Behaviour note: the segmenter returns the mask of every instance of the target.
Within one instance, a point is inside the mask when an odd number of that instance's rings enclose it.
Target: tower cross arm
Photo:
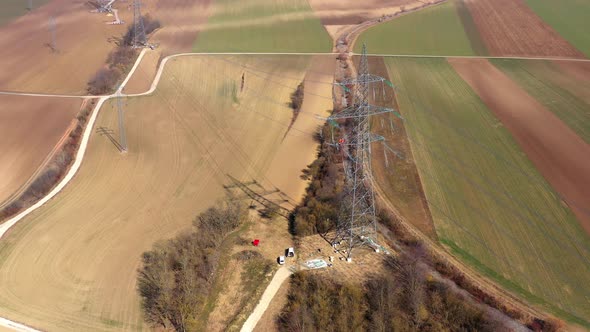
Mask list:
[[[390,108],[380,107],[372,105],[366,105],[364,106],[358,106],[347,108],[335,114],[328,117],[323,117],[317,116],[319,119],[331,121],[330,120],[346,119],[355,118],[362,118],[376,115],[385,113],[396,112]],[[359,112],[359,108],[366,108],[364,109]]]

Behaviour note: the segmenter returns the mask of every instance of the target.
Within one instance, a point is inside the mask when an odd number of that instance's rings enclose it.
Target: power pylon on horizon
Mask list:
[[[133,33],[132,48],[138,48],[149,47],[147,40],[143,19],[141,15],[141,0],[133,0],[134,20]]]
[[[371,154],[371,143],[381,141],[385,139],[370,132],[370,116],[394,111],[391,109],[369,105],[369,93],[371,84],[389,82],[383,78],[369,73],[366,45],[364,44],[356,78],[347,79],[337,84],[350,91],[346,86],[354,86],[354,99],[353,106],[345,109],[329,117],[328,120],[333,122],[343,119],[348,119],[350,131],[343,131],[343,135],[337,145],[346,156],[344,163],[346,178],[345,194],[341,203],[340,212],[335,231],[329,240],[334,247],[345,245],[345,252],[347,260],[351,262],[353,249],[362,246],[376,246],[377,220],[375,206],[375,197],[372,185]]]

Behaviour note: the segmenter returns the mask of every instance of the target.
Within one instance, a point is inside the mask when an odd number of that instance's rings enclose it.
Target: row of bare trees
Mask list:
[[[152,326],[179,331],[194,331],[200,324],[200,317],[204,304],[214,280],[220,254],[220,247],[225,237],[239,226],[241,222],[245,217],[245,210],[235,201],[228,200],[208,209],[196,217],[193,223],[193,231],[183,234],[164,242],[157,243],[152,250],[144,253],[142,259],[143,265],[138,272],[138,290],[142,300],[142,308],[146,319]]]
[[[299,236],[303,236],[326,232],[333,227],[337,219],[340,196],[344,185],[344,179],[343,168],[337,163],[339,155],[331,145],[330,147],[328,138],[332,135],[332,128],[327,124],[321,128],[322,134],[317,137],[320,143],[317,156],[313,163],[303,170],[302,178],[311,181],[306,189],[306,195],[302,203],[296,209],[290,224],[290,230],[293,235]]]
[[[77,116],[77,121],[76,126],[70,133],[66,140],[47,165],[18,197],[4,208],[0,210],[0,221],[15,215],[26,208],[34,204],[56,186],[56,185],[65,175],[73,160],[81,139],[81,136],[85,127],[92,109],[96,102],[92,101],[81,110]]]
[[[134,33],[134,25],[130,25],[125,35],[117,43],[117,47],[109,55],[106,62],[106,66],[98,70],[94,76],[89,80],[87,89],[90,94],[97,95],[106,94],[113,91],[124,75],[131,67],[137,55],[136,50],[132,48],[132,41]],[[151,33],[161,26],[159,21],[151,18],[149,15],[143,17],[146,35]]]
[[[449,285],[431,278],[421,260],[413,254],[403,254],[398,257],[389,257],[387,273],[376,276],[363,284],[355,284],[351,282],[339,283],[320,274],[298,273],[293,276],[290,283],[288,302],[283,309],[278,322],[280,331],[373,331],[377,332],[398,331],[488,331],[507,330],[507,322],[500,321],[497,317],[489,315],[476,304],[464,298],[456,292],[452,291]]]

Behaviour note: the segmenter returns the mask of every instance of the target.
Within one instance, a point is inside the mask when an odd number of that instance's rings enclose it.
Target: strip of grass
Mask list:
[[[590,144],[590,120],[589,113],[590,105],[569,91],[564,87],[560,86],[555,80],[558,75],[565,76],[557,70],[551,62],[546,61],[493,59],[492,63],[497,67],[503,71],[528,92],[532,96],[557,116],[573,130],[583,139]]]
[[[16,18],[20,16],[24,15],[29,11],[27,7],[29,3],[25,0],[2,0],[0,3],[0,26],[7,23]],[[50,0],[33,0],[33,10],[43,5]]]
[[[504,277],[482,263],[473,256],[467,251],[459,247],[457,244],[450,240],[446,239],[440,239],[440,242],[448,247],[453,254],[477,269],[481,273],[486,276],[497,281],[501,286],[510,291],[521,296],[529,302],[529,303],[542,305],[559,314],[568,320],[590,328],[590,324],[581,318],[573,315],[545,301],[541,298],[529,292],[514,282]]]
[[[449,2],[408,14],[369,29],[359,36],[354,52],[360,52],[363,43],[367,44],[369,53],[387,54],[422,55],[476,55],[470,44],[470,40],[463,27],[461,19],[458,14],[455,2]]]
[[[590,2],[586,0],[562,0],[558,1],[552,0],[525,0],[528,6],[539,16],[550,25],[562,36],[587,56],[590,57],[590,39],[587,34],[588,28],[588,13],[590,13]]]
[[[468,86],[444,59],[411,59],[387,58],[386,62],[393,82],[397,85],[397,99],[411,143],[412,149],[433,218],[438,236],[454,242],[472,257],[495,273],[488,273],[495,281],[509,280],[522,289],[554,306],[552,311],[566,319],[577,317],[590,317],[590,307],[587,301],[590,296],[590,289],[579,287],[590,283],[589,265],[590,257],[590,240],[580,227],[572,213],[561,202],[514,141],[512,137]]]
[[[194,51],[201,52],[330,52],[332,45],[332,41],[318,18],[314,16],[312,9],[306,1],[302,0],[281,1],[271,0],[241,1],[235,0],[217,0],[213,6],[214,14],[209,19],[204,31],[200,33],[194,46]]]

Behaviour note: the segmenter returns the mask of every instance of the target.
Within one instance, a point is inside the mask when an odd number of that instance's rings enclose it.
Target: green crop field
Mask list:
[[[576,82],[563,73],[559,71],[556,64],[548,61],[528,60],[515,60],[495,59],[491,62],[502,70],[521,86],[532,96],[550,110],[587,142],[590,143],[590,104],[577,95],[580,89],[584,89],[582,82]],[[586,82],[585,89],[590,96],[590,83]]]
[[[590,39],[587,34],[588,28],[588,15],[590,12],[590,2],[586,0],[562,0],[558,1],[550,0],[525,0],[529,7],[546,22],[552,26],[558,33],[587,56],[590,56]]]
[[[319,20],[314,14],[306,0],[258,0],[252,1],[220,0],[214,2],[212,15],[208,20],[204,31],[200,33],[194,46],[195,52],[330,52],[332,47],[331,39]]]
[[[451,1],[434,7],[428,8],[396,18],[389,22],[381,24],[369,29],[360,35],[354,50],[359,53],[362,44],[366,42],[369,53],[382,54],[457,55],[474,55],[469,36],[465,31],[462,21],[464,21],[455,2]]]
[[[578,224],[573,215],[563,204],[513,140],[510,134],[491,113],[477,96],[444,59],[410,59],[386,58],[392,82],[397,86],[397,99],[411,143],[413,153],[433,217],[438,238],[451,252],[503,286],[533,303],[544,307],[564,318],[590,327],[589,289],[580,285],[590,285],[590,239]]]
[[[25,15],[28,11],[28,2],[25,0],[2,0],[0,3],[0,26],[20,16]],[[33,9],[37,8],[48,2],[50,0],[33,0]]]

